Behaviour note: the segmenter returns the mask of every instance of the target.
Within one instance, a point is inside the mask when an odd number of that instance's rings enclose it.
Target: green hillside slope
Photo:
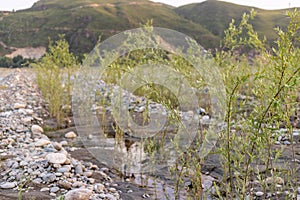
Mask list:
[[[160,3],[156,3],[146,0],[131,1],[129,0],[40,0],[29,9],[7,13],[0,13],[0,56],[11,52],[13,48],[6,47],[28,47],[47,46],[49,37],[56,41],[58,34],[65,34],[70,44],[72,51],[79,55],[88,53],[94,46],[101,35],[102,40],[110,36],[125,30],[139,27],[147,22],[148,20],[153,19],[153,25],[159,27],[170,28],[184,33],[196,39],[200,44],[206,48],[214,48],[218,47],[225,30],[232,19],[239,21],[244,12],[248,12],[253,8],[220,1],[211,0],[201,3],[185,5],[177,8]],[[266,36],[271,44],[276,37],[275,31],[273,29],[278,26],[285,28],[289,20],[286,14],[286,10],[275,10],[273,11],[257,9],[257,17],[251,22],[261,37]]]
[[[20,11],[4,16],[0,22],[0,37],[3,42],[9,46],[20,47],[47,45],[49,37],[56,39],[58,34],[64,33],[71,46],[72,51],[78,54],[89,52],[95,45],[100,35],[104,39],[123,30],[139,27],[150,19],[153,19],[153,25],[173,29],[187,34],[194,38],[207,48],[218,44],[219,38],[198,24],[191,21],[180,16],[169,6],[145,0],[136,2],[125,0],[118,1],[113,0],[42,0],[35,4],[29,9]],[[6,52],[2,46],[0,52]]]
[[[276,35],[274,28],[278,26],[285,28],[289,20],[286,15],[287,11],[286,9],[282,10],[264,10],[247,6],[243,6],[225,2],[213,0],[211,0],[201,3],[191,4],[180,7],[175,9],[176,12],[183,17],[201,25],[210,31],[216,36],[221,37],[224,35],[224,31],[228,26],[232,19],[234,19],[239,22],[243,13],[250,12],[253,8],[257,13],[257,15],[253,21],[251,21],[255,30],[262,36],[266,36],[271,44],[274,39],[275,39]]]

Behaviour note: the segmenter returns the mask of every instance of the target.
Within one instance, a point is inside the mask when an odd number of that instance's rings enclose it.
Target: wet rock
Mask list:
[[[69,191],[65,196],[65,200],[87,200],[91,197],[92,193],[92,191],[87,189],[76,189]]]

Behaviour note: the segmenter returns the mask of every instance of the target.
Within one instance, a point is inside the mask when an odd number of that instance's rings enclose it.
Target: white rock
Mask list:
[[[60,151],[62,148],[62,144],[61,144],[57,142],[52,142],[53,147],[57,150]]]
[[[67,158],[67,156],[65,154],[61,153],[49,153],[46,157],[46,161],[47,159],[49,163],[56,164],[62,164],[66,162]]]
[[[26,109],[26,113],[29,115],[31,115],[35,112],[31,109]]]
[[[58,187],[53,187],[50,189],[50,193],[56,193],[61,189]]]
[[[92,191],[87,189],[75,189],[70,191],[66,194],[64,199],[67,200],[86,200],[90,199],[91,195],[92,195]]]
[[[50,190],[50,188],[46,187],[40,189],[41,192],[45,192]]]
[[[38,125],[33,125],[31,128],[31,132],[34,134],[40,134],[44,132],[43,128]]]
[[[25,123],[28,123],[32,121],[34,119],[31,117],[26,117],[21,120]]]
[[[65,138],[71,138],[69,139],[75,138],[78,136],[72,131],[70,132],[69,132],[65,134]]]
[[[16,187],[17,183],[15,182],[7,182],[5,183],[1,185],[0,184],[0,188],[5,189],[11,189],[15,187]]]
[[[97,184],[95,184],[94,187],[95,192],[99,193],[104,191],[105,190],[105,186],[103,184],[99,183]]]
[[[42,147],[47,145],[51,143],[49,140],[44,139],[40,139],[36,141],[35,144],[36,147]]]
[[[14,109],[21,109],[26,108],[26,104],[24,103],[15,103],[14,105]]]
[[[259,191],[254,194],[258,197],[260,197],[264,195],[264,193],[263,192]]]
[[[62,141],[59,143],[63,146],[67,146],[68,144],[68,142],[66,141]]]

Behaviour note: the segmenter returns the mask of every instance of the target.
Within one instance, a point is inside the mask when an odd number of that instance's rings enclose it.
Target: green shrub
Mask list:
[[[37,81],[39,88],[43,95],[45,99],[49,104],[49,110],[51,117],[55,117],[59,125],[66,116],[70,115],[71,111],[71,101],[72,81],[72,77],[75,71],[79,65],[77,59],[73,54],[69,52],[69,45],[67,41],[63,38],[64,36],[60,34],[60,39],[53,43],[50,39],[49,49],[43,58],[34,66],[36,70],[37,74]]]
[[[218,153],[221,155],[224,172],[224,178],[221,184],[222,191],[225,192],[226,199],[235,199],[233,198],[246,199],[246,194],[251,194],[251,181],[255,180],[259,181],[261,189],[265,195],[269,192],[277,194],[281,189],[276,187],[276,181],[270,185],[265,184],[265,180],[269,177],[282,177],[280,168],[273,166],[283,151],[273,146],[276,140],[276,133],[284,123],[289,132],[288,136],[291,140],[291,145],[293,153],[292,157],[295,157],[293,134],[292,135],[293,127],[290,121],[290,116],[294,115],[297,108],[296,95],[299,91],[299,76],[300,68],[298,64],[298,59],[300,55],[299,49],[296,44],[299,42],[298,34],[300,25],[298,11],[287,13],[290,18],[290,23],[286,31],[276,28],[278,38],[276,42],[278,48],[267,49],[264,40],[259,39],[248,20],[254,17],[255,13],[244,14],[242,21],[236,25],[233,21],[225,32],[225,36],[222,50],[217,52],[216,61],[220,66],[221,71],[223,75],[227,93],[227,104],[226,121],[227,127],[221,135],[220,140],[221,142]],[[296,168],[294,164],[294,167],[288,169],[286,179],[288,183],[282,186],[286,190],[291,191],[291,195],[296,195],[297,188],[296,179]],[[257,57],[249,59],[249,55],[245,49],[257,51]],[[291,164],[292,160],[286,162]],[[264,169],[259,168],[264,165]]]

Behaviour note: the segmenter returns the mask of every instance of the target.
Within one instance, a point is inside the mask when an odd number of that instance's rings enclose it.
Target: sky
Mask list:
[[[230,2],[234,3],[244,5],[252,6],[265,9],[278,9],[294,7],[300,7],[300,0],[221,0],[224,1]],[[36,0],[0,0],[0,10],[6,10],[10,11],[15,10],[30,8]],[[205,0],[154,0],[152,1],[159,2],[163,2],[163,3],[175,6],[179,6],[191,3],[203,2]]]

